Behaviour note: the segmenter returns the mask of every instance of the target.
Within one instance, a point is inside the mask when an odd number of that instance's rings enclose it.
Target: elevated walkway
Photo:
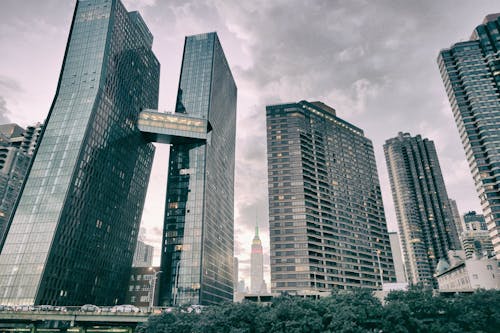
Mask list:
[[[139,115],[137,126],[149,142],[155,142],[167,144],[188,143],[203,142],[207,140],[207,136],[211,129],[210,125],[206,119],[192,117],[178,113],[161,113],[154,110],[147,109],[142,111]]]

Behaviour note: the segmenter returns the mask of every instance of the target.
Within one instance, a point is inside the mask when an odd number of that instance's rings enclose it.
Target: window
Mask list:
[[[473,274],[473,279],[478,279],[478,275],[477,274]]]

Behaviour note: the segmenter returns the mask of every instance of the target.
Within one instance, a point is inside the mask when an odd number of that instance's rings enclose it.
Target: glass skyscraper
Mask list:
[[[434,275],[438,261],[443,258],[448,260],[448,250],[457,250],[461,248],[456,226],[439,163],[436,150],[433,141],[423,138],[419,135],[413,137],[408,133],[399,133],[397,137],[387,140],[384,149],[391,187],[402,245],[406,271],[409,283],[414,284],[422,283],[428,286],[437,286]]]
[[[28,177],[10,223],[10,228],[0,255],[0,304],[45,304],[78,305],[87,303],[102,304],[117,304],[124,302],[154,151],[153,145],[146,142],[136,124],[140,110],[144,108],[157,108],[159,83],[159,63],[151,50],[153,37],[137,12],[128,12],[119,0],[78,0],[76,6],[56,94]]]
[[[206,120],[208,133],[204,141],[172,144],[170,153],[161,264],[160,303],[164,305],[191,304],[212,304],[233,300],[233,256],[235,137],[236,119],[236,101],[237,89],[216,32],[186,37],[175,114],[178,115]]]
[[[500,14],[487,15],[481,25],[477,26],[469,40],[457,43],[448,48],[441,51],[438,57],[439,68],[450,101],[454,116],[479,197],[497,259],[500,259],[500,88]]]
[[[372,142],[366,137],[361,129],[337,117],[334,109],[320,102],[302,102],[267,106],[267,140],[271,269],[271,291],[302,294],[360,287],[381,288],[381,283],[395,282],[395,274]]]

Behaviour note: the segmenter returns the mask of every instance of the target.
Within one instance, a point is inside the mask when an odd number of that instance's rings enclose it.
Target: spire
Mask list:
[[[257,224],[255,227],[255,236],[258,237],[259,237],[259,229]]]

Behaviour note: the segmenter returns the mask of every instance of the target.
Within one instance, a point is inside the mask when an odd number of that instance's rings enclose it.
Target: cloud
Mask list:
[[[10,123],[10,120],[8,115],[9,113],[9,111],[8,111],[5,99],[1,96],[0,97],[0,124]]]

